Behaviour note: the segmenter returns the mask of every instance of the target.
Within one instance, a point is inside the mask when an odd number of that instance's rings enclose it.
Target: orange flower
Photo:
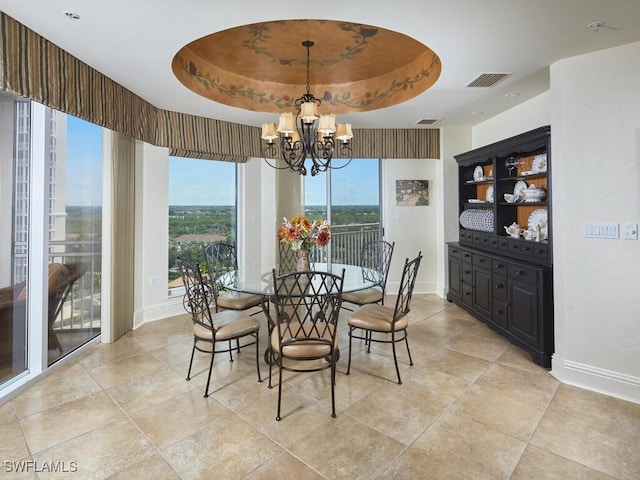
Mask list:
[[[317,238],[317,244],[322,247],[328,245],[328,244],[330,240],[330,232],[327,230],[323,230],[318,233]]]

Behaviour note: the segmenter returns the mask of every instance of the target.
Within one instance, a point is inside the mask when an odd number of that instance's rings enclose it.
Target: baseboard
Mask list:
[[[634,376],[612,371],[589,365],[564,359],[554,354],[552,358],[552,369],[550,373],[561,382],[576,386],[625,400],[640,404],[640,377]]]
[[[146,323],[178,315],[185,314],[186,312],[183,305],[183,297],[175,297],[173,298],[169,298],[166,303],[148,306],[135,312],[134,317],[134,330]]]
[[[413,293],[416,294],[429,294],[438,293],[438,289],[435,282],[422,282],[416,281]],[[398,280],[398,282],[388,282],[386,287],[386,291],[388,295],[396,295],[398,292],[400,284]]]

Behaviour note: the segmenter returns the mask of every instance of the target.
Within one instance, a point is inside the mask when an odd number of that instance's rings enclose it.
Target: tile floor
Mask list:
[[[342,353],[336,387],[337,418],[331,419],[329,371],[307,374],[287,374],[283,392],[283,420],[275,422],[277,390],[256,382],[254,349],[245,349],[233,363],[223,354],[215,361],[210,398],[203,398],[208,356],[196,353],[196,376],[188,383],[185,379],[192,341],[190,319],[185,315],[147,324],[110,345],[97,344],[0,408],[0,478],[221,479],[546,479],[640,479],[640,405],[558,383],[548,372],[532,363],[527,355],[457,307],[433,295],[414,296],[409,339],[415,366],[409,368],[405,348],[400,348],[403,385],[397,384],[389,345],[375,345],[368,355],[358,343],[352,362],[352,374],[346,377],[347,345],[345,313],[341,329]],[[22,473],[13,473],[20,460],[33,461]],[[56,467],[76,472],[46,472]],[[261,363],[264,378],[269,370]],[[264,327],[261,349],[266,345]]]

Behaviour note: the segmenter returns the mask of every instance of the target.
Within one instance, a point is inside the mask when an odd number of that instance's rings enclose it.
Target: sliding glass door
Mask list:
[[[329,171],[325,174],[320,174],[314,177],[307,175],[305,179],[305,215],[312,220],[326,218],[332,226],[332,238],[329,249],[323,249],[316,251],[314,259],[318,261],[324,261],[328,258],[337,263],[358,264],[361,245],[365,242],[382,238],[380,196],[381,192],[380,163],[379,159],[353,159],[346,167]]]

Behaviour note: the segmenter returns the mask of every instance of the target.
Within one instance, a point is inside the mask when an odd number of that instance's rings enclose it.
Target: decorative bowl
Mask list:
[[[509,203],[514,203],[518,201],[519,199],[519,195],[509,193],[505,193],[504,196],[505,201]]]
[[[545,189],[536,187],[533,183],[524,191],[525,198],[525,202],[538,202],[544,200],[546,197],[546,193]]]

